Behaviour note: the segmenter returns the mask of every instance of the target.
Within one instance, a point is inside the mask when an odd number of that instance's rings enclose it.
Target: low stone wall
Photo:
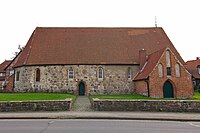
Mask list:
[[[15,112],[24,111],[22,112],[27,111],[63,111],[70,110],[72,105],[72,100],[70,99],[66,99],[68,100],[55,100],[39,101],[28,101],[6,102],[0,102],[0,112]]]
[[[94,110],[97,111],[142,111],[161,112],[200,112],[200,101],[194,100],[189,100],[191,101],[185,100],[178,100],[180,101],[174,100],[121,100],[123,101],[115,100],[105,100],[93,99],[92,105]]]

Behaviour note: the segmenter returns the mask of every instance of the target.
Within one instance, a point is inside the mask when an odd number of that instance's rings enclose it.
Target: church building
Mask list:
[[[12,61],[15,75],[14,73],[13,92],[48,92],[71,93],[75,95],[117,94],[128,94],[137,93],[151,97],[156,97],[160,98],[164,97],[169,98],[188,98],[193,96],[193,91],[191,75],[184,66],[185,63],[167,36],[163,29],[158,27],[148,28],[71,28],[37,27],[33,32],[25,47],[16,58]]]

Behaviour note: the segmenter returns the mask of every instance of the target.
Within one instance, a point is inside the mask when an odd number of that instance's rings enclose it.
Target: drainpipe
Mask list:
[[[148,77],[145,81],[147,85],[147,87],[148,97],[150,97],[150,93],[149,84],[149,79]]]

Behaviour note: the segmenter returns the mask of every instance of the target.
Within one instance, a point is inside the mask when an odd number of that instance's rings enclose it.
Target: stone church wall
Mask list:
[[[15,69],[15,73],[20,70],[20,76],[19,81],[15,81],[15,86],[14,91],[17,92],[50,92],[73,93],[78,94],[78,86],[81,81],[85,83],[86,96],[87,95],[100,94],[120,94],[133,93],[134,88],[132,80],[128,80],[127,75],[128,71],[128,67],[130,67],[132,71],[132,77],[133,77],[137,74],[138,70],[139,69],[137,65],[82,65],[58,65],[54,66],[34,66],[20,67]],[[97,74],[99,66],[100,67],[102,67],[104,72],[104,77],[102,81],[98,81]],[[74,79],[72,80],[68,80],[68,69],[72,66],[74,70]],[[40,82],[36,82],[35,79],[35,72],[38,67],[40,70]]]

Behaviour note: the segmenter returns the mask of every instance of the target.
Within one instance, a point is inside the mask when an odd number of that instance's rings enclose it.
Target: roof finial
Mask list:
[[[157,29],[157,17],[155,15],[155,26]]]

